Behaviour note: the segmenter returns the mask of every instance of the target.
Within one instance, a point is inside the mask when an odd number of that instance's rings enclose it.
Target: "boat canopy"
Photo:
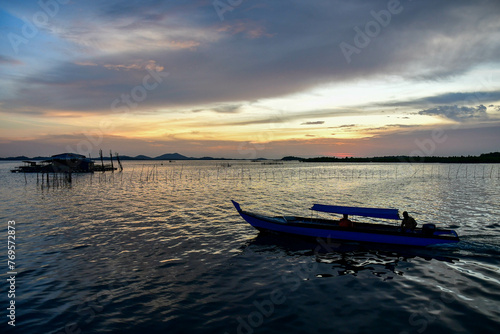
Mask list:
[[[355,207],[339,206],[315,204],[309,209],[316,211],[332,213],[344,214],[360,216],[400,220],[398,209],[371,208]]]

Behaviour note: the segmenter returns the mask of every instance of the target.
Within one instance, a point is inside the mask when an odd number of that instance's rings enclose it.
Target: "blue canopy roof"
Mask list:
[[[400,219],[397,209],[370,208],[356,207],[338,206],[328,205],[314,204],[311,210],[323,212],[343,214],[362,216],[389,219]]]

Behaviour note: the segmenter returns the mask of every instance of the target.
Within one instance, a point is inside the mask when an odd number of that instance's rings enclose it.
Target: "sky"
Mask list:
[[[20,156],[46,156],[66,152],[97,156],[100,149],[132,156],[143,154],[153,157],[174,152],[193,157],[256,158],[279,158],[289,155],[308,157],[322,156],[357,157],[396,155],[432,156],[476,155],[500,150],[500,2],[492,0],[465,1],[387,0],[304,1],[288,0],[98,1],[56,0],[20,1],[0,3],[0,157]]]

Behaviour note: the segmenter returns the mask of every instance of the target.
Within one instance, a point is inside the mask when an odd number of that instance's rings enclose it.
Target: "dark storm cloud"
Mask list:
[[[83,38],[90,47],[87,58],[80,60],[100,65],[93,67],[60,62],[44,72],[25,77],[15,96],[2,102],[12,110],[19,110],[26,106],[55,109],[108,112],[113,101],[142,83],[146,71],[113,71],[102,68],[104,64],[129,64],[139,60],[152,60],[170,74],[156,89],[147,92],[147,97],[139,103],[141,109],[255,100],[294,93],[325,83],[346,81],[377,76],[396,75],[418,80],[422,78],[434,80],[463,73],[477,65],[495,62],[500,58],[500,45],[494,37],[498,33],[496,13],[500,12],[500,3],[495,1],[481,1],[473,3],[466,1],[441,2],[429,1],[319,1],[310,2],[296,1],[247,1],[225,13],[222,22],[211,1],[188,3],[178,2],[114,2],[103,4],[86,4],[87,14],[96,13],[93,25],[88,24],[89,17],[65,22],[59,36],[73,42]],[[137,40],[137,47],[127,51],[104,56],[93,56],[92,48],[105,47],[106,39],[93,44],[92,32],[99,27],[112,25],[125,36],[132,35],[138,29],[151,29],[176,43],[192,43],[192,48],[159,48],[154,51],[140,47],[148,38]],[[347,57],[339,45],[347,43],[358,50]],[[182,33],[186,28],[199,29],[200,36],[192,32]],[[389,18],[383,16],[390,8],[398,8]],[[362,40],[358,31],[371,36]]]
[[[500,100],[500,91],[495,91],[491,92],[481,92],[459,93],[451,93],[443,94],[436,96],[425,98],[417,102],[427,102],[433,104],[442,104],[461,103],[466,104],[471,102],[480,101],[484,102],[489,101],[496,101]]]
[[[467,107],[463,106],[459,107],[455,105],[451,106],[441,106],[420,111],[418,114],[423,115],[429,115],[445,117],[446,118],[457,121],[467,121],[473,119],[487,119],[486,106],[482,105],[475,107]]]
[[[500,91],[480,91],[476,92],[453,92],[442,94],[406,101],[401,101],[379,104],[381,106],[417,106],[415,107],[430,105],[435,105],[458,104],[462,105],[495,102],[500,100]]]

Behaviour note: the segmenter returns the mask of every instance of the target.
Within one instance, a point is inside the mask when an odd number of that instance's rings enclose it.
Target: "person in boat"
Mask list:
[[[404,211],[403,214],[403,219],[401,225],[401,227],[402,231],[409,232],[413,232],[417,225],[417,224],[414,218],[410,216],[409,215],[407,211]]]
[[[348,215],[347,214],[343,214],[343,219],[342,217],[339,221],[339,226],[346,227],[352,227],[353,225],[352,221],[348,219]]]

